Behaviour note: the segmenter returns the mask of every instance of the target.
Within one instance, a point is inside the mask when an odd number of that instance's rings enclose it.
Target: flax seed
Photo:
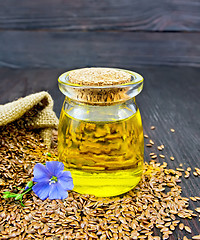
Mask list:
[[[185,236],[184,235],[183,240],[190,240]]]
[[[153,153],[148,154],[151,156],[155,155],[155,153],[151,152]]]
[[[196,178],[198,175],[198,173],[197,172],[193,172],[193,174]]]
[[[199,207],[195,209],[199,214],[200,212],[200,207]]]
[[[151,126],[151,130],[155,130],[155,126]]]
[[[175,130],[171,128],[170,130],[173,134],[175,131]]]
[[[195,171],[196,171],[199,176],[200,174],[200,169],[196,167],[195,166]]]
[[[193,236],[192,239],[196,240],[200,240],[200,235],[195,235],[197,236]]]
[[[184,169],[180,168],[176,168],[177,171],[184,172]]]
[[[168,236],[170,235],[166,234],[164,235],[163,236],[163,240],[166,240],[170,237]]]
[[[146,144],[147,147],[152,147],[152,145],[150,144]]]
[[[154,143],[150,138],[149,143],[152,145],[154,145]]]
[[[188,178],[189,178],[190,174],[188,171],[185,171],[185,176],[183,177]]]
[[[196,202],[198,200],[194,197],[190,197],[191,200]]]
[[[171,223],[175,224],[173,225],[178,224],[180,223],[180,220],[176,220]]]
[[[192,232],[190,228],[187,226],[184,227],[187,232],[191,233]]]
[[[179,229],[182,230],[184,229],[184,224],[182,223],[179,224]]]
[[[170,230],[174,231],[175,230],[175,226],[174,225],[170,225]]]
[[[161,154],[158,155],[160,156],[158,157],[165,158],[165,155]]]

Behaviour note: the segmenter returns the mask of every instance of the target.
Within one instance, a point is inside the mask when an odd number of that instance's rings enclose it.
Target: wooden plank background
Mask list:
[[[141,65],[167,65],[200,66],[200,0],[153,0],[155,1],[143,0],[138,1],[134,0],[104,0],[100,1],[90,0],[77,0],[73,1],[67,0],[42,0],[40,1],[12,0],[0,1],[0,67],[25,68],[30,67],[64,68],[68,69],[86,66],[113,66],[130,68]]]
[[[21,67],[51,67],[71,69],[87,66],[103,66],[128,68],[132,69],[137,65],[175,65],[200,66],[200,42],[198,38],[199,33],[162,33],[156,32],[152,33],[146,32],[85,32],[70,32],[22,31],[6,31],[0,33],[0,62],[1,66],[12,67],[16,68]]]
[[[16,0],[0,1],[0,28],[5,30],[9,29],[32,30],[40,29],[67,30],[118,30],[131,31],[135,30],[152,31],[200,31],[200,2],[197,0],[156,0],[152,1],[146,0],[103,0],[99,1],[93,0],[76,0],[72,1],[68,0],[44,0],[38,1]]]

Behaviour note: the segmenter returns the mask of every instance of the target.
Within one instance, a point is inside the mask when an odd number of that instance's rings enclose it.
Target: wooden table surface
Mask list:
[[[163,152],[166,156],[165,160],[168,164],[168,167],[174,169],[182,163],[184,169],[191,167],[193,171],[195,167],[200,167],[200,83],[199,79],[200,75],[200,69],[193,67],[186,67],[144,66],[131,69],[143,75],[145,79],[144,84],[144,88],[140,95],[136,97],[136,101],[140,109],[142,117],[144,129],[144,133],[149,135],[156,145],[164,144],[165,148]],[[64,98],[63,94],[59,90],[57,84],[58,75],[70,69],[20,69],[0,68],[0,104],[4,104],[8,102],[27,95],[44,90],[48,91],[54,99],[54,109],[58,117],[60,112]],[[195,177],[192,173],[189,179],[182,178],[181,186],[183,190],[183,196],[187,197],[196,196],[200,196],[199,188],[200,186],[200,177]],[[200,234],[200,224],[199,217],[184,221],[192,230],[192,235],[188,233],[176,229],[170,239],[183,239],[184,234],[191,240],[190,236]],[[155,146],[153,149],[145,148],[145,161],[149,161],[149,154],[152,150],[156,151]],[[190,200],[190,208],[193,209],[200,206],[200,202],[194,202]],[[153,131],[149,129],[153,124],[157,128]],[[168,158],[173,155],[176,160],[172,161]],[[171,128],[175,129],[175,134],[170,131]],[[161,158],[157,161],[164,162]]]

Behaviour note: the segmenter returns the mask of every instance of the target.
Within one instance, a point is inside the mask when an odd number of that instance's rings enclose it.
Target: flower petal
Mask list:
[[[64,169],[64,164],[62,162],[54,161],[49,161],[51,162],[46,162],[46,166],[48,170],[51,174],[52,176],[56,176],[57,177],[61,174]]]
[[[38,182],[42,182],[42,181],[46,182],[49,181],[50,177],[51,179],[51,176],[49,172],[46,167],[42,164],[41,163],[37,163],[34,168],[33,174],[34,176],[33,181]]]
[[[59,176],[68,177],[72,177],[71,174],[71,172],[69,171],[63,171],[61,175]]]
[[[51,190],[49,183],[48,183],[38,182],[40,183],[36,183],[32,188],[32,189],[34,192],[40,199],[44,200],[49,196],[50,188]]]
[[[64,171],[58,178],[58,183],[61,184],[61,187],[62,185],[63,189],[68,190],[72,190],[74,187],[73,180],[71,176],[71,173],[68,171]]]
[[[53,200],[54,199],[64,199],[68,197],[68,192],[65,190],[64,190],[62,186],[61,186],[58,182],[50,185],[51,187],[51,189],[49,195],[49,199]]]

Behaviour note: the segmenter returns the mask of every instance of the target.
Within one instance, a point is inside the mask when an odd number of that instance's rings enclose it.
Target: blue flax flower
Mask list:
[[[64,165],[62,162],[54,161],[49,161],[51,162],[46,162],[46,168],[43,164],[39,163],[36,164],[33,171],[34,177],[32,181],[37,182],[32,188],[34,192],[40,199],[45,200],[46,198],[53,199],[64,199],[68,197],[68,193],[67,190],[72,190],[74,186],[73,184],[73,180],[69,171],[63,171],[64,169]]]

